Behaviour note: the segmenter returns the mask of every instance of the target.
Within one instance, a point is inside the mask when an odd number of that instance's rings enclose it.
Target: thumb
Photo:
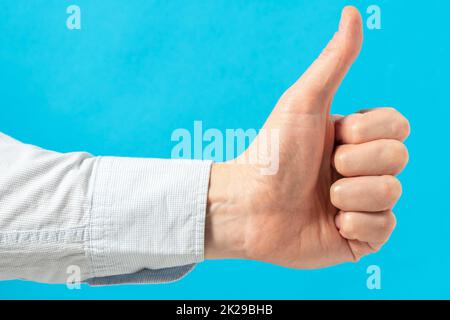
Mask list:
[[[295,96],[306,98],[306,101],[317,102],[330,102],[346,74],[357,57],[361,49],[363,37],[362,30],[362,20],[359,11],[354,7],[348,6],[343,9],[339,29],[319,57],[290,89],[289,92]],[[308,112],[323,112],[323,103],[298,103],[298,108],[306,108]]]

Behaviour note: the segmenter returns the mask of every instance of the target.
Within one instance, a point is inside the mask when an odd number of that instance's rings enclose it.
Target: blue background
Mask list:
[[[340,11],[347,1],[229,0],[140,0],[73,0],[0,0],[0,130],[21,140],[57,151],[83,150],[98,155],[169,157],[174,143],[170,139],[172,131],[178,128],[192,128],[194,120],[202,120],[204,128],[259,128],[284,90],[301,74],[319,53],[336,29]],[[362,108],[381,106],[395,106],[409,118],[413,132],[408,142],[411,158],[408,168],[401,176],[404,186],[404,195],[396,208],[398,226],[390,241],[380,253],[366,258],[357,264],[348,264],[317,271],[297,271],[255,262],[237,261],[204,262],[182,281],[166,285],[93,288],[82,286],[81,290],[69,290],[63,285],[45,285],[16,281],[0,282],[0,298],[132,298],[136,299],[251,298],[293,299],[308,298],[450,298],[450,276],[448,188],[449,128],[447,119],[450,64],[449,1],[376,0],[382,11],[382,30],[365,30],[365,43],[361,55],[343,84],[333,104],[333,112],[346,114]],[[373,263],[382,268],[382,290],[368,290],[366,268]],[[80,5],[82,12],[82,30],[68,30],[66,8],[72,4]],[[356,5],[367,19],[366,9],[372,2],[359,0]]]

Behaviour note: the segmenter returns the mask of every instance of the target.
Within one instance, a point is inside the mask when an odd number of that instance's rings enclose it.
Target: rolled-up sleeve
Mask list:
[[[110,157],[94,157],[86,153],[58,153],[22,143],[0,133],[0,279],[22,279],[50,283],[65,283],[73,266],[80,270],[80,280],[93,285],[106,285],[126,283],[160,283],[178,280],[204,259],[204,235],[206,204],[211,161],[149,159]]]

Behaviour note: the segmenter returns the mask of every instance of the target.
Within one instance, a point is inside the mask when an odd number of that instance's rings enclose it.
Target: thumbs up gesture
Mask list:
[[[339,29],[322,53],[301,78],[283,94],[264,126],[265,132],[278,131],[278,144],[279,167],[274,175],[261,174],[260,165],[253,163],[244,164],[241,159],[258,153],[257,148],[261,143],[269,143],[259,135],[246,152],[234,161],[213,165],[210,184],[206,222],[205,258],[241,258],[263,261],[293,268],[319,268],[350,261],[357,261],[363,256],[378,251],[388,239],[395,226],[396,222],[392,209],[401,195],[401,184],[395,176],[403,169],[408,160],[408,151],[402,142],[409,134],[409,123],[400,113],[391,108],[367,109],[345,117],[330,115],[330,107],[334,96],[343,79],[358,55],[362,45],[362,23],[360,13],[354,7],[346,7],[343,11]]]

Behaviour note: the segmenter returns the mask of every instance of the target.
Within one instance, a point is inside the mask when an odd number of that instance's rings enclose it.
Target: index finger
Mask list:
[[[361,111],[342,118],[335,118],[335,128],[336,140],[344,144],[358,144],[381,139],[392,139],[400,141],[404,141],[410,134],[410,126],[408,120],[399,112],[392,108],[375,108]]]

